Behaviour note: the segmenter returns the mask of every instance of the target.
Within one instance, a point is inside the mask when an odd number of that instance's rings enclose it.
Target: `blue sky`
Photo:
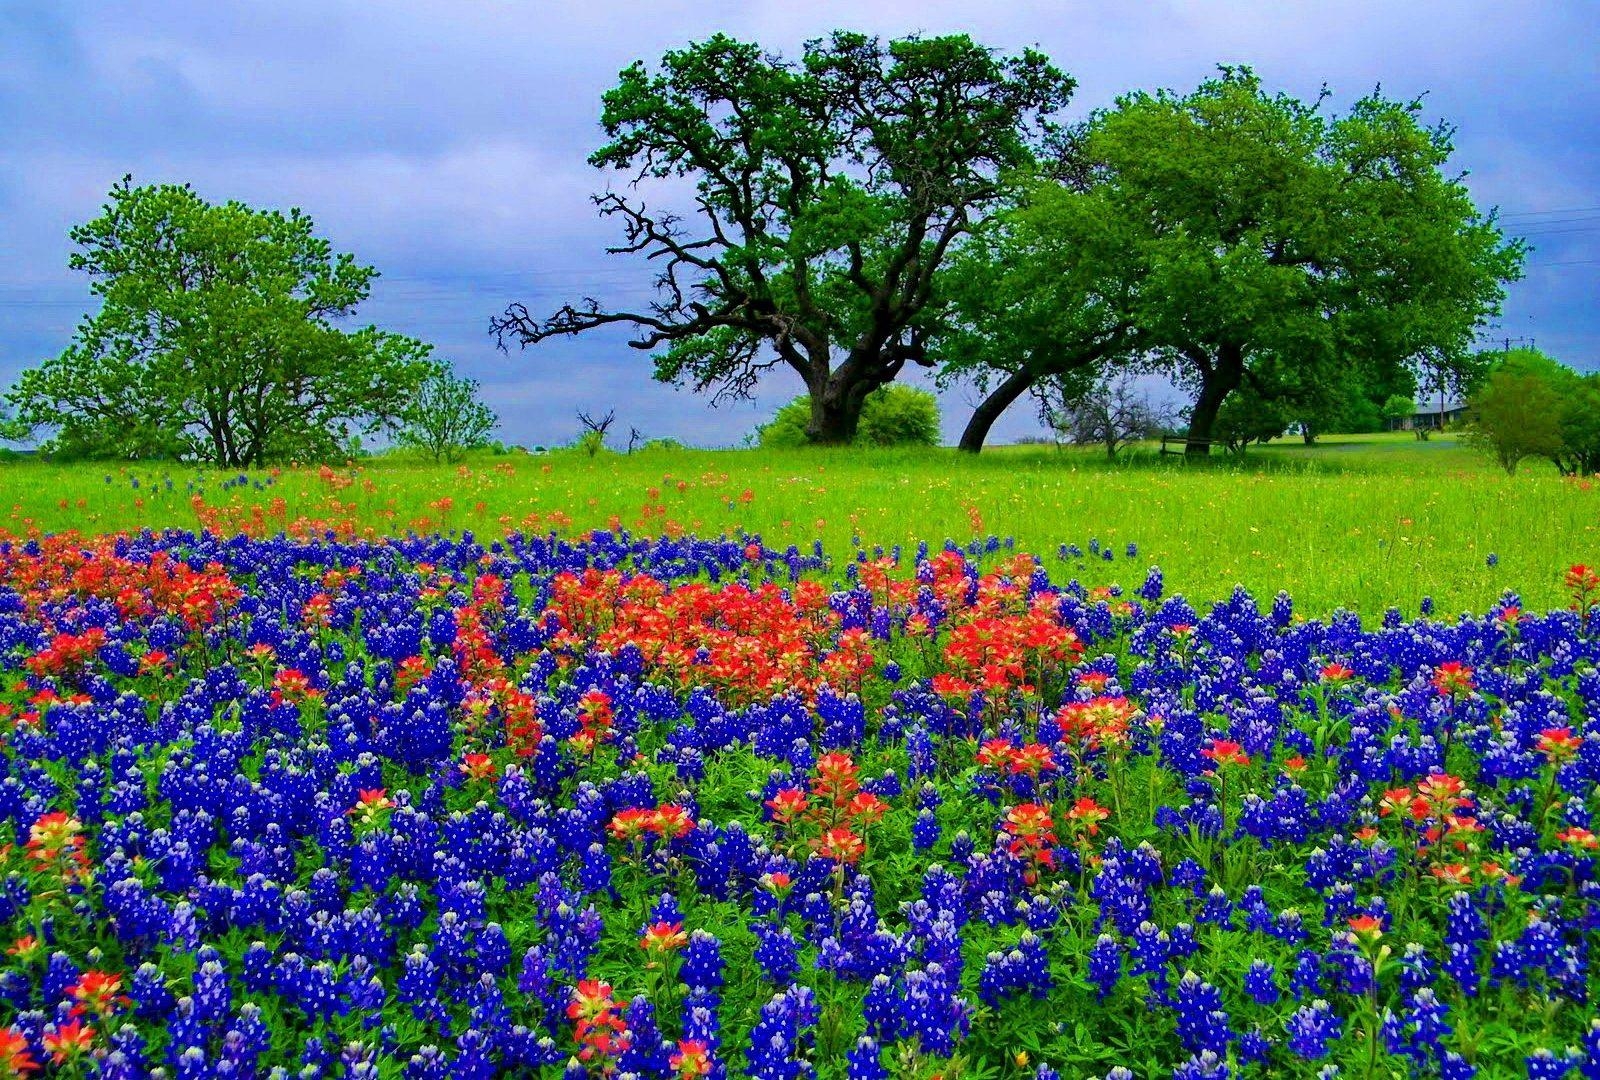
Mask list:
[[[192,181],[206,198],[305,208],[335,244],[384,273],[362,319],[424,338],[482,384],[510,441],[557,442],[576,434],[575,410],[616,407],[619,426],[702,444],[733,444],[800,387],[776,378],[754,402],[720,406],[648,380],[648,359],[604,332],[504,356],[486,335],[487,318],[515,298],[537,312],[586,293],[621,302],[639,298],[646,275],[637,264],[601,252],[614,233],[594,217],[586,196],[605,182],[583,159],[598,142],[599,97],[624,65],[722,30],[785,52],[838,26],[886,34],[964,32],[1002,50],[1037,44],[1080,81],[1072,112],[1082,114],[1130,88],[1191,88],[1219,63],[1250,63],[1271,86],[1310,97],[1326,82],[1339,105],[1380,84],[1390,96],[1426,95],[1428,114],[1457,124],[1457,160],[1481,206],[1499,205],[1508,227],[1534,244],[1526,279],[1514,285],[1498,335],[1528,339],[1577,367],[1600,367],[1600,144],[1594,126],[1600,107],[1600,3],[1446,2],[980,2],[543,2],[280,0],[273,2],[0,0],[0,384],[64,345],[87,306],[87,284],[66,270],[69,227],[94,215],[111,184],[126,171],[140,181]],[[946,429],[959,430],[974,394],[945,394]],[[996,434],[1002,438],[1037,430],[1021,405]]]

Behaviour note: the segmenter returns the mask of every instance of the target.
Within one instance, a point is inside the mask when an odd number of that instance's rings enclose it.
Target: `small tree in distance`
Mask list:
[[[607,413],[597,418],[584,411],[577,412],[577,418],[585,430],[577,442],[577,446],[586,451],[590,457],[594,457],[604,448],[607,432],[615,420],[615,411],[610,409]]]
[[[1406,422],[1415,415],[1415,402],[1409,395],[1395,394],[1387,398],[1382,407],[1382,413],[1388,424],[1390,430],[1401,430]]]
[[[1513,474],[1522,460],[1529,457],[1557,458],[1563,447],[1561,425],[1562,397],[1554,385],[1537,373],[1503,367],[1491,374],[1470,402],[1471,424],[1468,441],[1494,456],[1508,474]]]
[[[1130,444],[1155,436],[1175,418],[1170,410],[1155,403],[1147,392],[1140,390],[1132,377],[1125,375],[1114,378],[1102,378],[1076,396],[1063,395],[1052,402],[1048,389],[1041,392],[1041,419],[1065,441],[1077,445],[1102,445],[1111,459]]]
[[[463,453],[487,446],[492,432],[498,425],[497,415],[479,399],[479,384],[474,380],[455,376],[448,366],[439,364],[421,384],[416,395],[400,414],[397,440],[400,444],[429,454],[435,462],[457,460]]]

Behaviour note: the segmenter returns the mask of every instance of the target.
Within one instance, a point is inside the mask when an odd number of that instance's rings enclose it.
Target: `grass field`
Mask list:
[[[659,451],[589,457],[573,451],[479,459],[449,468],[384,457],[333,470],[304,468],[240,477],[174,466],[51,465],[35,462],[0,465],[0,506],[10,532],[108,531],[175,526],[262,530],[331,528],[359,534],[470,530],[484,539],[514,529],[575,534],[609,526],[645,533],[750,531],[779,547],[821,540],[835,557],[852,555],[857,536],[866,547],[998,535],[1054,560],[1062,544],[1084,549],[1079,575],[1086,584],[1138,584],[1150,564],[1162,567],[1169,588],[1197,599],[1218,598],[1240,583],[1263,599],[1286,589],[1307,614],[1348,607],[1370,617],[1393,605],[1410,614],[1430,595],[1441,612],[1481,609],[1512,588],[1531,610],[1562,605],[1561,571],[1573,562],[1600,562],[1600,490],[1587,481],[1566,480],[1541,463],[1510,477],[1452,439],[1385,435],[1330,437],[1314,448],[1290,441],[1252,451],[1247,460],[1191,464],[1145,452],[1113,465],[1095,452],[1036,447],[997,448],[974,459],[951,451]],[[1110,561],[1087,554],[1091,539],[1115,553]]]

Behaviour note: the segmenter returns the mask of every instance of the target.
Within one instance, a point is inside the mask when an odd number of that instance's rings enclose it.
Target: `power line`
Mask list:
[[[1589,206],[1587,207],[1574,207],[1532,211],[1512,212],[1502,213],[1498,215],[1501,219],[1527,217],[1537,217],[1561,214],[1571,214],[1600,212],[1600,206]]]

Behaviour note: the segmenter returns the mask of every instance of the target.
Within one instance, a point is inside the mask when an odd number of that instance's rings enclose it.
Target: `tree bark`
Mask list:
[[[853,394],[833,384],[831,383],[810,392],[811,419],[805,431],[811,443],[819,445],[848,445],[855,439],[865,394]]]
[[[1028,390],[1035,380],[1035,376],[1024,366],[1011,374],[983,399],[975,409],[960,438],[959,449],[971,453],[980,452],[994,423],[1004,411]]]
[[[1209,454],[1211,437],[1220,408],[1227,396],[1241,384],[1243,375],[1243,350],[1234,345],[1224,344],[1218,348],[1214,361],[1201,369],[1202,373],[1200,391],[1190,415],[1190,422],[1185,450],[1186,456],[1205,456]]]

